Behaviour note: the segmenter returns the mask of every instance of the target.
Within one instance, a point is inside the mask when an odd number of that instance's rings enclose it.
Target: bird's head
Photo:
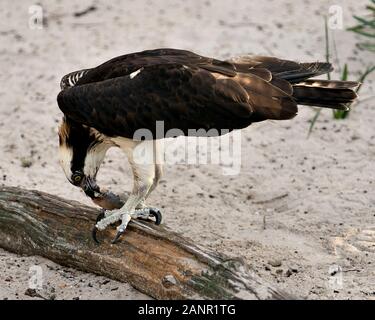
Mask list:
[[[99,168],[103,160],[108,147],[98,133],[93,129],[72,120],[64,116],[61,126],[59,128],[59,160],[66,176],[70,183],[83,189],[86,195],[93,199],[100,195],[100,190],[96,182],[96,176]]]

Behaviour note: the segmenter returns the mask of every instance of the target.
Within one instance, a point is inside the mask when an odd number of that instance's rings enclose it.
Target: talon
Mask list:
[[[101,209],[99,214],[98,215],[96,219],[96,223],[97,223],[105,217],[105,213],[106,211],[105,209]]]
[[[162,215],[160,211],[161,210],[158,210],[150,209],[150,215],[155,217],[155,223],[156,225],[160,225],[160,224],[162,220]]]
[[[95,226],[97,225],[95,225],[92,231],[92,237],[94,241],[98,244],[100,244],[100,243],[97,239],[97,234],[98,228]]]
[[[97,235],[98,229],[95,224],[95,226],[92,230],[92,234],[91,232],[93,240],[98,244],[100,244],[100,243],[97,238]],[[99,214],[98,215],[96,219],[96,224],[105,217],[105,211],[106,211],[105,209],[101,209]]]
[[[111,243],[114,244],[118,241],[121,236],[125,231],[125,229],[119,229],[115,237],[112,241]]]

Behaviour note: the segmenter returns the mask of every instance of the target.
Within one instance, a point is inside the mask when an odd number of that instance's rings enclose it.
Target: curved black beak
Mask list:
[[[93,199],[97,198],[100,194],[100,189],[98,185],[96,183],[95,178],[92,178],[88,176],[86,176],[83,181],[81,185],[82,188],[86,195]]]

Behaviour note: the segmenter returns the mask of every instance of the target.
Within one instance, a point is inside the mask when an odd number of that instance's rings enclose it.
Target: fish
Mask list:
[[[92,199],[93,202],[100,207],[106,210],[111,210],[120,209],[125,203],[129,195],[125,194],[120,196],[110,191],[101,191],[97,192],[98,195],[93,198]]]

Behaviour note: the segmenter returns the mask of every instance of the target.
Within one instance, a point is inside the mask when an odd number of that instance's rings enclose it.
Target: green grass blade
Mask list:
[[[328,24],[327,20],[327,16],[324,17],[325,31],[325,40],[326,58],[326,62],[329,63],[330,63],[330,50],[329,35]],[[327,73],[327,79],[329,80],[331,79],[330,74],[331,73]]]
[[[348,79],[348,65],[349,64],[345,63],[341,78],[342,81],[347,81]]]
[[[353,27],[355,28],[351,28],[347,30],[352,31],[356,33],[367,37],[374,38],[375,38],[375,32],[374,34],[366,32],[367,31],[363,31],[364,28],[363,27],[357,28],[359,27]]]
[[[333,111],[334,119],[344,119],[348,116],[349,112],[350,111],[342,110],[335,110]],[[348,69],[348,65],[349,64],[345,63],[342,73],[341,78],[342,81],[346,81],[348,80],[348,76],[349,72]]]
[[[318,109],[315,114],[310,124],[308,133],[307,138],[309,138],[312,132],[316,122],[319,117],[322,110],[322,108],[318,108]]]
[[[375,71],[375,64],[374,66],[368,67],[364,73],[362,74],[358,80],[358,82],[363,83],[369,74],[370,74]],[[362,86],[361,84],[356,91],[358,93],[359,91]]]
[[[375,52],[375,43],[363,42],[365,43],[359,43],[357,44],[360,49],[363,49],[371,52]]]
[[[328,20],[326,15],[324,18],[324,22],[325,42],[325,54],[326,62],[329,63],[330,63],[330,46],[329,39]],[[308,132],[307,138],[309,138],[320,115],[322,110],[322,108],[318,108],[312,120],[311,121]],[[327,79],[330,80],[331,78],[330,73],[327,73]]]
[[[372,28],[374,28],[375,26],[375,19],[374,19],[370,21],[355,15],[353,15],[353,19],[354,18],[362,24],[362,26],[368,26]]]

